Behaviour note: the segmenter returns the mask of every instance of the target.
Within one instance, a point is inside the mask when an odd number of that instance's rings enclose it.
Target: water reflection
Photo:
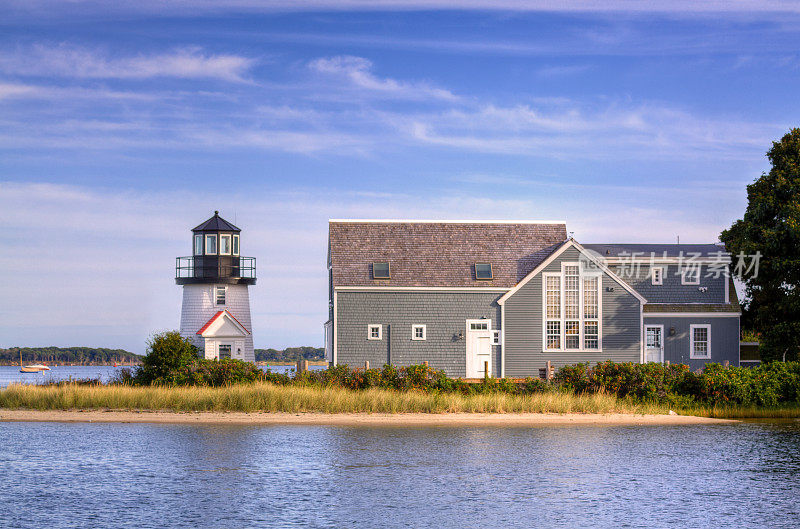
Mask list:
[[[98,424],[44,424],[0,423],[0,499],[0,520],[14,520],[14,527],[291,527],[639,527],[707,527],[794,526],[800,492],[800,430],[797,423],[748,423],[726,426],[656,427],[432,428]]]

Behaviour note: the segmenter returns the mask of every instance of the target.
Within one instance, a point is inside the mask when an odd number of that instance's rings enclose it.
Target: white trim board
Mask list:
[[[585,257],[594,263],[601,270],[607,274],[624,289],[639,300],[642,303],[647,303],[646,299],[601,262],[600,262],[576,241],[569,239],[564,243],[547,258],[535,268],[513,288],[498,300],[498,304],[502,305],[506,300],[512,296],[546,267],[563,253],[566,249],[574,247]]]
[[[705,312],[677,312],[673,313],[643,313],[645,318],[657,317],[658,318],[683,317],[696,317],[701,318],[718,317],[716,318],[725,317],[740,317],[741,313],[706,312]]]

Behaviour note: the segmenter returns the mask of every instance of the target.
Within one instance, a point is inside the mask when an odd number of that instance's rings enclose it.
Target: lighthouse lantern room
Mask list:
[[[256,261],[254,257],[241,257],[240,252],[240,229],[219,216],[219,212],[215,211],[213,216],[192,230],[192,256],[176,258],[176,283],[183,286],[183,296],[180,329],[181,335],[190,339],[200,350],[200,355],[208,359],[231,358],[254,362],[254,353],[248,287],[256,283]]]

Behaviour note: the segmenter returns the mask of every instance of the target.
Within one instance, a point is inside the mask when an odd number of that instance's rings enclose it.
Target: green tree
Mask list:
[[[139,377],[144,383],[149,383],[155,380],[168,380],[179,369],[186,366],[198,357],[198,349],[187,339],[182,337],[178,331],[168,331],[155,334],[147,342],[147,354],[143,359]]]
[[[741,252],[747,255],[761,254],[757,276],[751,273],[742,277],[746,288],[747,308],[752,325],[761,335],[761,360],[797,360],[800,347],[800,239],[800,128],[794,128],[773,145],[766,154],[773,167],[747,187],[748,205],[744,216],[721,234],[720,238],[734,258]]]

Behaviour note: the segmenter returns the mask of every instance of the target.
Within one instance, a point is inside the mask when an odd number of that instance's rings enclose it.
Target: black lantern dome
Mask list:
[[[256,283],[256,263],[254,257],[241,257],[240,252],[240,229],[219,216],[219,212],[215,211],[214,216],[192,229],[192,256],[176,258],[176,283],[180,285],[188,284],[207,283],[243,284],[250,285]]]

